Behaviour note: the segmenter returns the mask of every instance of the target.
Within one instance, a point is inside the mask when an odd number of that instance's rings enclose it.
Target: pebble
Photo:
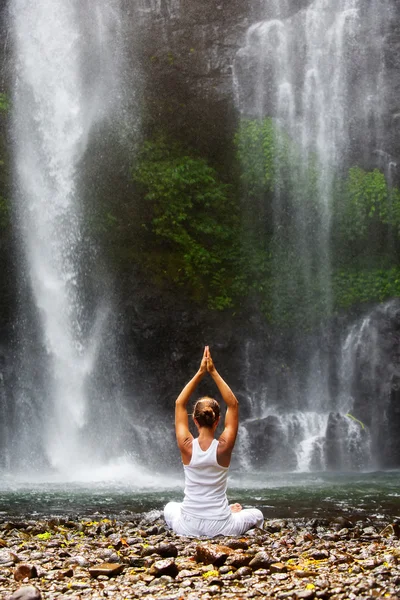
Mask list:
[[[166,530],[162,518],[158,517],[150,523],[145,520],[133,522],[104,519],[97,522],[59,519],[0,524],[0,597],[10,600],[70,600],[99,599],[192,600],[217,598],[223,600],[244,600],[248,598],[345,600],[386,598],[400,600],[400,527],[366,518],[365,522],[352,523],[350,519],[337,519],[331,523],[312,520],[273,520],[265,522],[265,531],[254,530],[238,538],[219,538],[212,540],[196,540],[181,538]],[[28,578],[36,577],[34,586],[27,584]]]
[[[14,572],[14,579],[17,581],[21,581],[25,579],[26,578],[30,579],[39,577],[38,576],[38,575],[36,567],[31,565],[25,564],[18,564]]]
[[[16,590],[10,597],[9,595],[9,600],[41,600],[42,597],[40,591],[36,587],[32,586],[23,586]]]

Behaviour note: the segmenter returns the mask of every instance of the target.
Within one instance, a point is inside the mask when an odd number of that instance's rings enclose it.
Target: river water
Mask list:
[[[353,473],[299,473],[277,474],[233,472],[229,482],[228,498],[232,502],[238,501],[244,506],[258,506],[266,518],[331,518],[342,516],[353,519],[391,521],[400,518],[400,473],[396,471],[385,472]],[[63,482],[53,478],[46,481],[26,480],[8,476],[0,478],[0,519],[19,518],[69,517],[74,518],[113,518],[129,520],[139,514],[162,510],[163,506],[170,500],[180,501],[183,496],[183,476],[172,474],[140,473],[126,469],[124,479],[116,480]]]

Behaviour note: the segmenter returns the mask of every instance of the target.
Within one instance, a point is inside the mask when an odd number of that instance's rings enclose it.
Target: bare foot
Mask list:
[[[237,503],[230,505],[231,512],[234,513],[240,512],[242,510],[242,506],[238,503]]]

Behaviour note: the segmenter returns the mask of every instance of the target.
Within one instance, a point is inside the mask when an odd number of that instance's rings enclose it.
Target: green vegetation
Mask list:
[[[0,93],[0,112],[6,113],[9,109],[9,101],[7,95],[4,93]]]
[[[103,137],[99,136],[97,152],[87,158],[88,186],[87,223],[111,262],[113,271],[123,278],[135,269],[162,289],[168,289],[212,310],[242,310],[248,301],[259,308],[268,320],[284,327],[299,322],[310,328],[327,315],[362,303],[379,302],[400,294],[400,190],[389,186],[384,174],[377,169],[368,171],[355,164],[340,174],[321,165],[315,155],[305,157],[299,145],[270,118],[242,120],[224,163],[214,148],[203,143],[201,151],[165,135],[151,137],[142,143],[126,176],[121,173],[128,160],[115,138],[111,138],[103,190],[97,195],[98,156],[106,153]],[[6,133],[9,104],[7,95],[0,92],[0,232],[5,232],[9,224],[8,181],[9,172]],[[172,65],[174,57],[169,54],[164,60]],[[229,159],[232,151],[236,156],[236,165]],[[183,126],[186,133],[191,125],[185,122]],[[196,145],[194,133],[190,139]]]
[[[358,271],[350,267],[346,270],[336,270],[333,275],[333,288],[335,293],[336,305],[343,308],[348,308],[355,304],[370,302],[381,302],[391,297],[400,296],[400,267],[395,266],[385,269],[372,268]]]
[[[49,531],[39,534],[36,535],[37,538],[43,541],[47,541],[47,540],[51,539],[52,535],[53,534]]]
[[[339,189],[340,195],[336,200],[335,211],[338,225],[342,235],[351,241],[364,240],[369,237],[373,230],[379,230],[382,234],[386,233],[387,226],[391,227],[397,235],[400,231],[400,191],[396,188],[390,190],[383,173],[377,169],[367,172],[358,167],[354,167],[349,170],[347,179],[341,183]]]
[[[132,268],[132,263],[160,287],[175,288],[181,295],[213,310],[237,310],[248,300],[258,306],[268,320],[285,327],[299,322],[310,328],[329,314],[362,303],[382,301],[400,293],[400,190],[389,187],[383,173],[376,169],[369,172],[355,165],[345,173],[327,172],[312,154],[305,160],[300,148],[273,120],[269,119],[242,121],[235,138],[238,166],[229,172],[229,181],[223,181],[217,167],[188,147],[164,136],[156,137],[145,141],[136,156],[131,176],[134,187],[131,200],[113,205],[112,201],[93,210],[92,221],[114,262],[114,267],[121,272]]]
[[[305,162],[297,145],[271,119],[243,121],[236,142],[243,171],[244,213],[251,206],[250,213],[246,220],[247,227],[259,249],[255,249],[256,254],[264,245],[264,255],[269,257],[269,267],[258,271],[258,290],[260,294],[260,303],[267,318],[285,326],[299,321],[309,327],[335,310],[366,302],[382,301],[400,293],[399,271],[397,267],[400,248],[400,189],[390,189],[383,173],[378,170],[366,171],[357,166],[352,167],[345,176],[334,173],[324,173],[315,156],[311,156]],[[254,219],[252,211],[258,201],[262,207]],[[265,225],[260,230],[259,217]]]
[[[180,146],[175,144],[170,145],[162,137],[154,142],[146,142],[139,157],[139,162],[133,173],[134,180],[142,187],[144,200],[147,206],[147,222],[142,224],[159,242],[162,252],[157,252],[157,270],[178,285],[188,284],[196,298],[200,300],[208,299],[209,306],[218,309],[233,306],[232,294],[226,291],[235,258],[235,242],[234,235],[237,219],[234,205],[231,199],[229,186],[219,181],[216,171],[207,164],[205,160],[186,154]]]
[[[231,186],[221,181],[215,169],[204,160],[179,144],[161,137],[144,143],[132,172],[132,178],[136,185],[136,202],[132,210],[122,214],[117,210],[103,219],[103,225],[108,226],[114,238],[115,260],[120,264],[132,261],[160,286],[172,285],[195,301],[217,310],[234,307],[239,283],[235,269],[238,262],[240,249],[236,235],[239,227],[238,209]]]

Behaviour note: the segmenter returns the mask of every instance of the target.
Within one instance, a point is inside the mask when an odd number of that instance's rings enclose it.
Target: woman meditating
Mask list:
[[[208,346],[206,345],[199,370],[184,388],[176,400],[175,415],[175,424],[177,443],[181,454],[185,476],[184,503],[171,502],[166,505],[164,514],[167,525],[180,535],[197,537],[202,536],[213,537],[219,535],[239,535],[254,527],[261,527],[263,523],[263,515],[259,509],[244,509],[238,504],[229,505],[226,494],[228,471],[238,429],[238,401],[230,388],[217,371],[213,363]],[[211,375],[227,407],[224,430],[218,440],[213,438],[220,419],[220,408],[217,401],[208,397],[200,398],[195,404],[193,418],[199,434],[197,438],[193,437],[189,430],[187,407],[190,397],[207,372]]]

